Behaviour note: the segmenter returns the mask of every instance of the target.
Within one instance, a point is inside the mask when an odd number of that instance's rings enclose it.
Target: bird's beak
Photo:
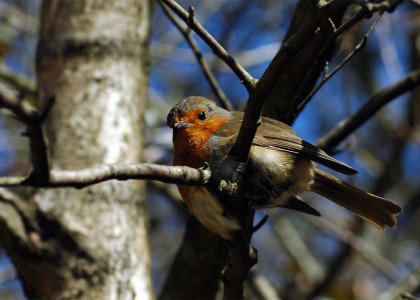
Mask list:
[[[182,120],[181,120],[177,122],[173,125],[174,130],[175,129],[178,129],[190,127],[191,125],[191,123],[188,123]]]

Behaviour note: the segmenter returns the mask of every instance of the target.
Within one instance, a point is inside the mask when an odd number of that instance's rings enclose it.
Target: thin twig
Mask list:
[[[265,215],[252,229],[253,232],[257,232],[261,227],[262,229],[262,225],[263,227],[267,221],[269,217],[268,215]]]
[[[233,108],[230,102],[227,98],[223,91],[218,84],[216,79],[210,67],[207,62],[204,58],[197,44],[191,34],[190,30],[182,26],[181,22],[178,21],[173,14],[167,7],[168,6],[163,5],[161,1],[158,1],[158,3],[162,8],[164,12],[170,20],[183,36],[189,45],[195,56],[213,92],[218,99],[222,106],[226,109],[232,111]]]
[[[35,81],[27,77],[20,75],[16,75],[3,64],[1,69],[0,72],[0,81],[6,82],[8,84],[12,86],[17,90],[18,90],[25,95],[26,95],[33,98],[36,96]]]
[[[316,145],[326,151],[330,151],[353,132],[363,124],[390,101],[407,92],[411,91],[414,87],[420,85],[420,70],[415,70],[394,84],[380,91],[367,101],[367,103],[360,108],[355,114],[340,122],[337,126],[332,129],[319,140]]]
[[[212,49],[213,53],[224,61],[238,77],[243,85],[246,87],[249,92],[254,89],[256,84],[256,80],[233,58],[200,24],[195,18],[195,17],[183,9],[176,1],[172,0],[158,0],[162,2],[178,15],[193,31],[197,33],[206,44]]]
[[[330,45],[340,35],[364,18],[370,18],[373,13],[379,11],[379,14],[368,31],[358,45],[354,49],[330,74],[324,73],[322,78],[318,85],[301,101],[306,91],[304,88],[307,86],[306,82],[311,80],[313,72],[318,63],[313,64],[311,69],[307,73],[303,82],[300,86],[301,87],[293,98],[292,103],[285,119],[288,120],[293,120],[304,108],[323,85],[355,55],[365,46],[368,37],[385,11],[391,11],[403,1],[399,0],[395,0],[393,1],[385,1],[373,4],[366,1],[359,1],[360,9],[337,29],[333,33],[328,39],[317,58],[319,61],[324,55],[325,51],[328,51]],[[333,29],[335,25],[331,22]],[[328,62],[326,62],[326,67],[328,67]]]
[[[35,122],[39,120],[40,116],[39,112],[31,105],[27,101],[20,99],[19,94],[17,90],[13,90],[0,83],[0,107],[8,109],[13,112],[16,116],[18,118],[22,121],[27,122]]]
[[[211,173],[209,169],[196,169],[184,166],[169,166],[153,164],[145,164],[104,164],[89,168],[74,171],[68,170],[51,170],[50,175],[48,179],[37,178],[32,175],[29,177],[0,177],[0,186],[23,186],[46,187],[71,187],[82,188],[86,186],[113,179],[120,180],[138,179],[149,180],[158,180],[163,182],[180,184],[197,185],[204,185],[210,177]]]
[[[321,80],[315,88],[306,96],[302,102],[298,105],[296,113],[297,114],[302,111],[305,106],[319,90],[327,81],[331,78],[350,60],[359,52],[362,50],[365,45],[370,34],[383,14],[384,11],[380,12],[375,20],[367,32],[361,40],[349,54],[329,73],[323,76]],[[356,14],[349,24],[351,24],[357,21],[364,13],[362,8],[357,15]]]
[[[315,95],[316,91],[312,91],[310,94],[305,97],[305,93],[307,92],[306,88],[308,84],[312,80],[314,72],[318,72],[318,65],[321,61],[325,60],[325,55],[331,48],[331,44],[335,42],[338,37],[344,32],[350,29],[354,25],[371,13],[365,8],[361,8],[341,25],[337,30],[335,27],[335,25],[331,19],[329,19],[331,25],[333,29],[333,33],[329,37],[320,51],[311,67],[306,74],[304,79],[300,85],[300,87],[293,98],[290,108],[284,120],[294,120],[299,113],[303,108],[312,98]],[[323,78],[327,77],[328,73],[329,62],[325,61],[325,65],[323,71]],[[295,109],[300,106],[300,111]]]

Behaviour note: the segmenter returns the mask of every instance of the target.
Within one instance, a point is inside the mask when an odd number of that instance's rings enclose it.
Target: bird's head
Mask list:
[[[211,132],[211,134],[218,130],[220,126],[230,118],[230,113],[222,108],[217,106],[213,101],[207,98],[198,96],[191,96],[179,102],[172,108],[167,117],[167,125],[174,129],[174,134],[175,134],[181,131],[185,131],[199,134],[199,132]]]
[[[212,101],[204,97],[192,96],[181,101],[172,108],[167,117],[167,125],[173,129],[174,157],[174,164],[186,164],[192,166],[198,165],[210,155],[209,144],[207,143],[216,131],[231,117],[231,113],[218,106]],[[196,160],[195,164],[188,160]]]

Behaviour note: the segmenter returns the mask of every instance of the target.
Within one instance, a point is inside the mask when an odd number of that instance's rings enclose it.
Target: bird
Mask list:
[[[402,207],[391,201],[354,187],[333,175],[318,168],[318,163],[332,170],[349,175],[358,173],[355,169],[330,156],[324,151],[300,138],[291,127],[280,121],[261,116],[262,121],[257,130],[250,149],[248,161],[245,166],[244,177],[245,196],[249,199],[249,205],[254,209],[262,209],[280,207],[320,216],[318,211],[303,201],[299,194],[305,191],[314,192],[349,210],[380,230],[384,231],[387,226],[395,229],[397,222],[395,216],[402,212]],[[243,112],[229,111],[217,106],[215,102],[203,96],[190,96],[176,104],[167,115],[167,125],[173,129],[173,165],[200,168],[206,165],[210,167],[210,171],[216,170],[223,164],[236,140],[244,116]],[[183,200],[191,213],[208,229],[226,240],[233,240],[236,233],[242,229],[239,221],[235,218],[235,214],[230,211],[231,207],[218,198],[212,190],[205,186],[178,184],[178,189]]]

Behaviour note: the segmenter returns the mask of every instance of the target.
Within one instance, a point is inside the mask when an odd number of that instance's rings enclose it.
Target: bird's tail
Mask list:
[[[386,226],[395,228],[397,223],[395,216],[402,212],[402,207],[391,201],[361,190],[350,185],[330,174],[318,169],[315,169],[315,179],[313,185],[311,186],[311,190],[345,208],[359,216],[375,227],[384,231]]]

